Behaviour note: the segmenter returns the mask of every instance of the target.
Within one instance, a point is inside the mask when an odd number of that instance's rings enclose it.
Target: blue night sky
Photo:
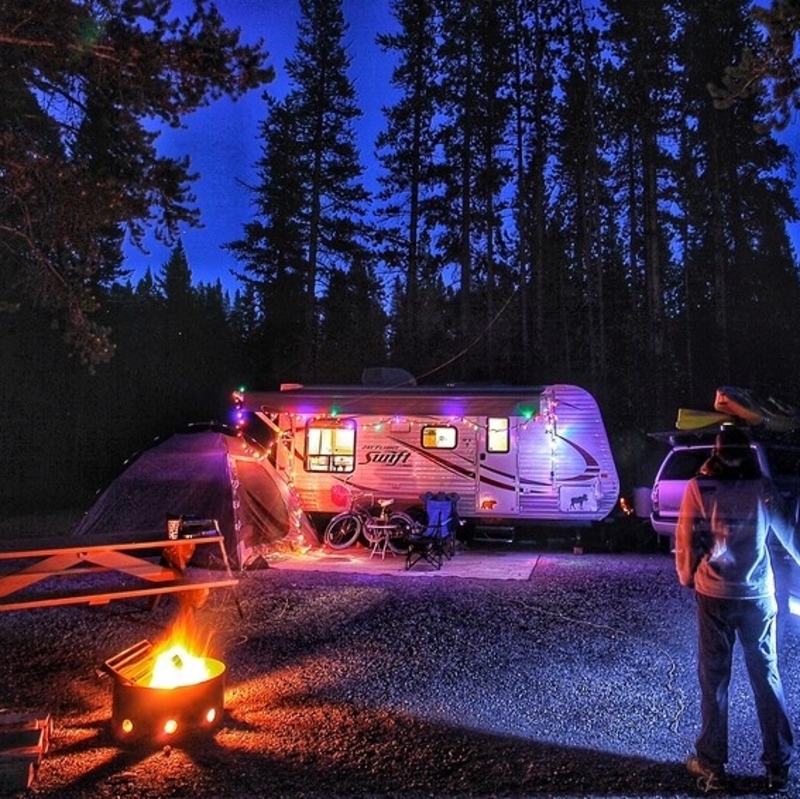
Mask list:
[[[213,283],[219,278],[231,295],[240,284],[230,271],[242,267],[220,246],[242,236],[244,224],[251,219],[252,193],[246,188],[255,182],[255,163],[260,155],[258,127],[267,112],[259,89],[236,101],[221,100],[185,119],[185,129],[167,129],[159,138],[159,150],[174,157],[190,155],[192,172],[200,174],[193,187],[204,228],[185,228],[182,236],[194,282]],[[392,30],[395,23],[389,12],[390,0],[343,0],[344,15],[349,27],[345,43],[352,60],[349,74],[354,83],[364,115],[356,127],[368,187],[374,186],[376,167],[373,156],[375,138],[384,125],[380,106],[389,102],[392,64],[375,43],[375,34]],[[241,28],[243,42],[250,43],[263,39],[276,73],[276,79],[264,88],[273,95],[282,96],[289,86],[283,62],[294,53],[299,13],[297,0],[216,0],[216,5],[229,27]],[[170,251],[150,236],[146,241],[147,255],[131,247],[126,248],[126,268],[132,270],[131,280],[138,281],[149,267],[155,275],[168,259]],[[800,152],[800,120],[778,135],[778,139]],[[800,252],[800,222],[789,226],[796,247]],[[174,7],[179,10],[190,5],[190,0],[176,0]],[[800,199],[800,190],[796,183],[794,195]]]
[[[242,236],[243,226],[251,217],[252,193],[246,188],[255,182],[254,164],[260,156],[258,126],[267,113],[260,89],[236,101],[221,100],[185,119],[185,129],[167,129],[159,136],[158,147],[162,153],[175,157],[190,155],[192,172],[200,175],[192,187],[204,227],[199,229],[183,228],[182,237],[194,283],[222,281],[224,287],[233,294],[239,284],[230,272],[242,267],[220,246]],[[355,85],[359,103],[366,113],[356,128],[368,184],[372,181],[374,141],[383,124],[380,106],[390,91],[391,64],[387,58],[379,58],[380,51],[375,42],[376,33],[390,30],[393,22],[388,12],[389,0],[344,0],[344,12],[349,28],[345,43],[352,60],[349,74]],[[275,80],[263,88],[280,97],[290,86],[284,71],[284,61],[293,55],[297,37],[298,5],[296,0],[216,0],[216,4],[228,27],[240,27],[245,44],[263,39],[276,73]],[[148,255],[127,246],[125,267],[133,271],[131,278],[134,283],[142,277],[148,267],[156,274],[168,259],[170,251],[150,236],[146,242]],[[188,0],[178,0],[173,4],[178,11],[189,4]]]

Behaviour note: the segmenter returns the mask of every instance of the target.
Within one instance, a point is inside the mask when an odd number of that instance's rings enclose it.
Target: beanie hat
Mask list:
[[[728,455],[734,457],[742,457],[750,451],[750,440],[748,436],[741,428],[730,426],[726,426],[721,429],[716,438],[715,445],[716,452],[721,455]]]
[[[726,426],[717,435],[714,448],[714,455],[725,465],[731,467],[741,466],[746,462],[753,460],[749,436],[741,428]]]

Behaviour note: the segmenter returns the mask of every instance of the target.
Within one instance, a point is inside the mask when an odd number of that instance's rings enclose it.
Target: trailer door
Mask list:
[[[518,492],[519,492],[517,430],[513,423],[513,417],[487,417],[479,435],[476,494],[476,509],[477,515],[488,517],[499,516],[504,517],[517,515],[519,511]]]

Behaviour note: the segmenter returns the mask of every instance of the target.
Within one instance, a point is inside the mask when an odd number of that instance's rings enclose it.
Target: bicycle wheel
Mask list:
[[[407,553],[408,549],[408,540],[410,535],[414,528],[414,521],[410,516],[402,512],[398,512],[391,515],[389,521],[396,529],[389,538],[388,543],[388,548],[395,554],[403,555]]]
[[[326,545],[333,549],[344,549],[353,545],[357,540],[362,530],[362,522],[360,518],[357,514],[347,511],[337,515],[330,521],[325,530],[324,535],[324,541]]]

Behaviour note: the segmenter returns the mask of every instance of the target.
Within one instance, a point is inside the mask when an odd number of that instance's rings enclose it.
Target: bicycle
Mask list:
[[[347,504],[348,509],[339,513],[330,520],[324,532],[324,543],[332,549],[340,550],[352,546],[362,537],[373,550],[373,554],[381,544],[395,554],[406,554],[408,547],[408,536],[414,528],[414,521],[408,514],[398,511],[391,514],[390,509],[394,499],[375,499],[373,493],[356,492],[345,486],[338,484],[331,489],[334,503],[341,506]]]

